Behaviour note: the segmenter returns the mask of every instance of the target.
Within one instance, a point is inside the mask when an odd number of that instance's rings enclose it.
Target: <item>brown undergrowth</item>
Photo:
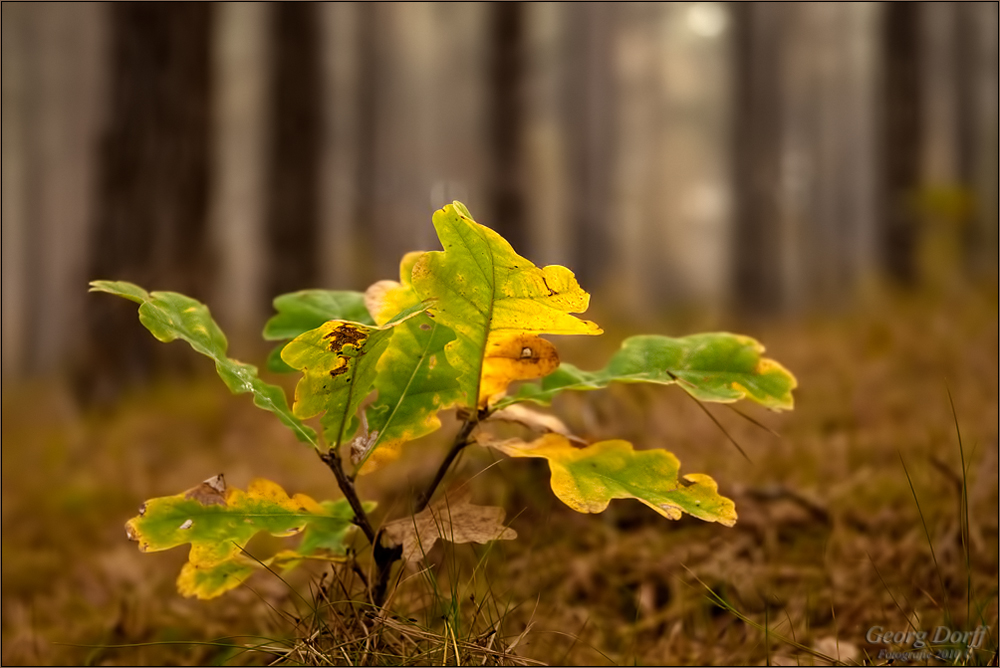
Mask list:
[[[288,489],[326,499],[337,494],[329,473],[269,415],[256,411],[244,397],[230,397],[215,379],[163,384],[136,393],[108,412],[82,412],[58,382],[3,387],[3,664],[201,664],[214,663],[455,664],[821,664],[828,656],[848,663],[886,663],[884,652],[911,648],[867,640],[873,626],[888,631],[991,628],[980,649],[949,664],[996,662],[998,586],[997,294],[935,300],[908,298],[845,314],[731,327],[759,338],[799,378],[795,412],[780,416],[741,407],[748,417],[781,434],[774,436],[723,405],[707,408],[750,458],[745,460],[704,410],[675,388],[624,387],[566,397],[555,406],[577,432],[593,439],[615,437],[676,452],[684,471],[710,473],[736,502],[739,520],[733,529],[687,519],[669,523],[636,502],[617,501],[601,516],[576,515],[552,497],[544,463],[499,460],[489,452],[468,448],[450,480],[470,479],[475,501],[503,505],[520,539],[483,546],[436,544],[424,564],[399,572],[387,613],[374,612],[359,595],[369,555],[357,554],[357,567],[305,568],[286,576],[257,575],[242,589],[207,603],[181,599],[173,587],[184,550],[142,556],[125,538],[122,525],[143,499],[173,493],[222,470],[233,485],[243,486],[255,475],[266,475]],[[402,515],[409,493],[427,481],[422,447],[445,448],[433,438],[409,447],[408,460],[362,482],[388,515]],[[595,368],[609,353],[596,343],[569,361]],[[705,328],[667,322],[659,331],[674,335]],[[263,540],[249,548],[264,553],[277,545]]]

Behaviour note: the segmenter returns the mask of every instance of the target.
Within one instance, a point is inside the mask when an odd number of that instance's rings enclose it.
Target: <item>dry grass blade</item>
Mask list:
[[[695,402],[700,409],[719,429],[726,437],[729,441],[739,452],[748,463],[752,464],[753,462],[743,448],[725,428],[721,423],[708,409],[702,402],[688,394],[684,393]]]
[[[942,595],[942,600],[949,618],[951,617],[950,611],[947,607],[948,595],[948,591],[944,581],[942,570],[938,561],[932,538],[911,477],[901,453],[897,453],[910,489],[914,502],[916,505],[935,569]]]
[[[748,625],[764,633],[766,638],[774,638],[781,642],[786,644],[832,665],[846,665],[838,660],[801,643],[793,639],[788,638],[781,634],[774,632],[767,623],[762,625],[756,622],[736,609],[695,574],[690,568],[682,564],[683,567],[693,579],[699,583],[709,594],[709,599],[716,605],[726,610]]]

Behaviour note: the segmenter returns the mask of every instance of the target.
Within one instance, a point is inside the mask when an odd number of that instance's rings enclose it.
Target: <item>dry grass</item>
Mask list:
[[[688,472],[708,472],[736,502],[740,520],[732,530],[687,519],[671,523],[633,502],[616,502],[601,516],[576,515],[551,497],[544,462],[496,461],[489,452],[470,450],[461,462],[461,476],[475,476],[476,501],[503,504],[521,539],[485,547],[438,545],[430,552],[427,569],[402,573],[389,616],[375,614],[357,601],[358,582],[349,567],[295,571],[286,580],[258,574],[247,587],[209,603],[181,599],[172,587],[184,550],[141,556],[125,538],[122,525],[143,499],[175,492],[221,470],[238,487],[257,474],[322,499],[334,495],[330,474],[270,416],[254,409],[245,397],[230,397],[214,379],[144,389],[107,414],[81,413],[58,382],[3,388],[3,664],[124,664],[291,663],[502,664],[823,663],[822,655],[857,664],[891,646],[867,643],[865,633],[874,625],[890,630],[992,627],[983,650],[958,663],[996,663],[998,587],[998,363],[997,298],[994,294],[888,302],[849,314],[730,327],[756,336],[800,378],[796,412],[780,416],[747,409],[750,416],[782,434],[776,438],[723,406],[708,409],[749,454],[749,464],[693,402],[675,388],[627,388],[567,397],[556,407],[578,431],[591,438],[624,437],[641,446],[670,448]],[[391,514],[435,459],[415,445],[413,459],[365,483]],[[612,339],[578,351],[580,364],[599,364]],[[951,390],[964,445],[965,477],[948,394]],[[667,323],[658,331],[684,333],[701,327]]]

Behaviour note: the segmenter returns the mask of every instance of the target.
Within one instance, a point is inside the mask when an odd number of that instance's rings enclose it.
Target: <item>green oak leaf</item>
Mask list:
[[[373,388],[379,360],[387,348],[396,326],[420,314],[424,307],[418,304],[402,312],[383,326],[369,326],[354,322],[332,320],[300,335],[286,345],[281,354],[283,361],[294,369],[302,371],[303,375],[296,387],[293,411],[296,418],[307,419],[322,413],[321,423],[327,443],[336,448],[354,435],[358,425],[357,410]]]
[[[558,498],[571,508],[582,513],[599,513],[606,509],[612,499],[635,498],[668,519],[679,519],[684,512],[706,521],[732,526],[737,520],[734,502],[718,494],[717,483],[705,474],[689,474],[679,477],[679,462],[673,454],[664,450],[635,451],[630,443],[620,440],[603,441],[581,448],[575,447],[564,435],[549,433],[530,443],[517,439],[502,441],[487,441],[483,444],[496,449],[512,457],[536,457],[548,460],[551,471],[551,487]]]
[[[261,478],[251,481],[246,491],[227,487],[221,474],[181,494],[151,499],[144,504],[139,515],[126,523],[126,530],[130,539],[137,542],[142,552],[160,551],[191,543],[189,558],[178,579],[178,588],[182,595],[212,598],[232,589],[262,567],[277,564],[287,568],[306,558],[341,559],[346,555],[345,539],[352,526],[353,511],[346,499],[319,503],[302,493],[291,497],[277,484]],[[267,560],[259,562],[244,555],[244,548],[252,537],[263,531],[282,538],[304,532],[305,536],[297,549],[284,551]]]
[[[272,300],[277,313],[268,320],[263,331],[263,339],[268,340],[290,340],[331,320],[344,320],[370,325],[374,323],[366,308],[363,293],[352,291],[339,291],[312,289],[281,295]],[[271,371],[283,373],[295,372],[281,358],[280,354],[285,344],[283,343],[272,350],[268,357],[267,368]]]
[[[369,473],[398,458],[404,444],[441,428],[438,412],[459,403],[462,396],[457,380],[457,372],[448,361],[444,349],[456,337],[451,330],[426,314],[422,313],[396,326],[388,347],[379,359],[374,386],[379,396],[366,410],[367,432],[356,439],[352,445],[352,458],[361,473]],[[408,253],[401,262],[400,281],[381,281],[371,286],[366,293],[366,303],[377,323],[385,324],[398,314],[421,303],[412,287],[410,276],[413,265],[422,253]]]
[[[503,398],[497,404],[499,408],[524,401],[547,404],[560,392],[602,389],[613,382],[676,384],[700,401],[729,403],[746,398],[773,410],[790,410],[794,404],[792,390],[798,385],[795,377],[778,362],[761,356],[765,348],[753,338],[727,333],[706,333],[677,338],[654,335],[637,336],[626,339],[604,369],[590,372],[565,363],[539,383],[524,384],[514,395]]]
[[[448,360],[459,373],[459,382],[468,408],[483,408],[494,398],[502,394],[510,380],[541,376],[553,370],[558,361],[553,347],[539,338],[537,334],[599,334],[603,331],[594,323],[570,315],[583,312],[589,307],[589,294],[582,290],[570,270],[560,266],[538,267],[515,252],[507,241],[494,231],[475,222],[463,204],[454,202],[433,214],[433,222],[444,250],[421,254],[412,268],[412,285],[434,319],[452,330],[457,337],[444,347]],[[496,351],[496,357],[487,356],[488,351]]]
[[[181,339],[189,343],[194,350],[214,360],[218,374],[233,393],[251,393],[257,406],[272,412],[293,431],[299,440],[314,446],[318,445],[315,432],[299,420],[289,408],[283,389],[259,379],[257,367],[226,357],[228,344],[225,336],[213,319],[205,305],[187,296],[172,292],[149,292],[131,283],[120,281],[92,281],[91,291],[106,292],[139,303],[139,320],[159,341],[168,342]]]

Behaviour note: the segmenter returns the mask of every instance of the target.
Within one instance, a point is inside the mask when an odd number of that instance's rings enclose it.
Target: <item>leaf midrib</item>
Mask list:
[[[481,343],[474,341],[478,352],[476,358],[474,391],[467,399],[473,409],[478,407],[484,356],[489,334],[492,328],[497,281],[495,256],[491,245],[481,232],[465,216],[458,214],[460,220],[465,224],[457,227],[458,234],[466,250],[470,255],[485,280],[490,283],[490,295],[486,314],[469,297],[462,295],[465,301],[469,303],[486,318],[482,333],[482,339]],[[467,233],[472,233],[485,245],[489,260],[490,276],[480,264],[477,254],[468,239]]]
[[[381,445],[388,428],[392,423],[399,408],[403,403],[405,398],[410,396],[409,389],[413,382],[423,362],[427,357],[429,349],[433,342],[435,334],[439,325],[436,321],[432,321],[433,325],[422,353],[413,367],[409,378],[399,399],[393,407],[387,420],[383,425],[382,430],[376,441],[369,449],[363,461],[358,464],[359,469],[364,464],[375,450]]]

